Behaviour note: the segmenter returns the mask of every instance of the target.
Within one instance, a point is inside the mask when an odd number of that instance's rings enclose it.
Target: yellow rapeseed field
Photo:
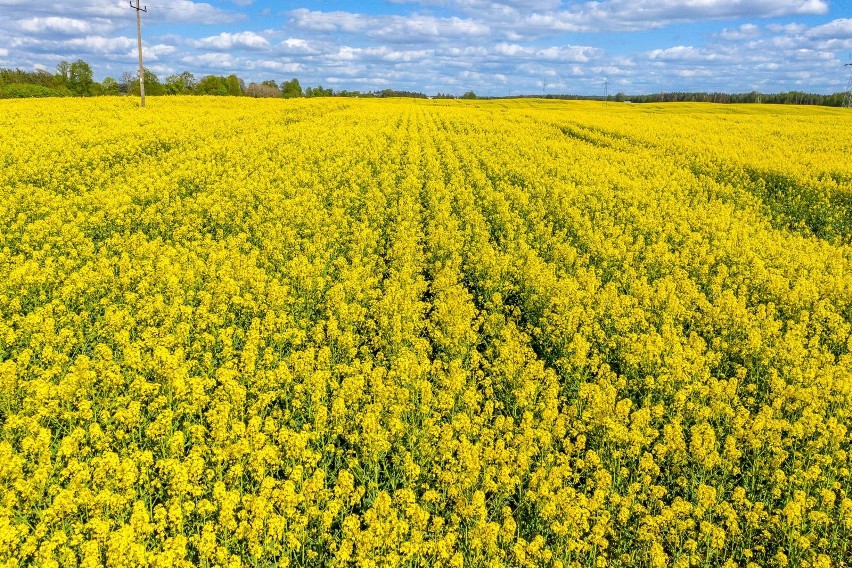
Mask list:
[[[152,98],[145,110],[128,98],[0,102],[0,566],[212,566],[822,567],[850,565],[852,550],[852,112],[836,109],[691,104],[646,106],[594,102]]]

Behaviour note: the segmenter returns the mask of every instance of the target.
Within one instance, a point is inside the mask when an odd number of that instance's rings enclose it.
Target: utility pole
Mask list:
[[[843,66],[846,67],[850,67],[850,73],[845,93],[844,98],[843,106],[847,108],[852,108],[852,63],[848,63]]]
[[[609,100],[608,88],[609,84],[609,79],[608,75],[605,75],[605,79],[603,83],[604,89],[605,102],[608,102]]]
[[[134,6],[133,1],[130,0],[130,7],[136,10],[137,14],[137,30],[138,48],[139,70],[140,93],[141,99],[141,107],[145,107],[144,71],[143,64],[141,25],[141,12],[147,12],[147,6],[143,7],[140,7],[140,0],[136,0],[136,5]]]

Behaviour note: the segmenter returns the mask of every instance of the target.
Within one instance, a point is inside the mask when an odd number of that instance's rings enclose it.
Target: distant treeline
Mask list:
[[[402,90],[386,89],[367,92],[343,90],[337,91],[321,86],[303,88],[296,78],[279,83],[272,79],[246,85],[245,81],[234,74],[223,76],[209,75],[198,78],[191,72],[169,75],[163,80],[146,68],[144,74],[145,95],[189,95],[244,96],[260,98],[331,97],[397,97],[428,98],[424,93]],[[106,77],[101,83],[94,81],[92,67],[82,59],[72,62],[61,62],[54,73],[41,69],[34,71],[6,68],[0,68],[0,98],[58,97],[118,95],[124,94],[138,95],[140,88],[138,74],[124,73],[118,78]],[[473,92],[467,92],[461,98],[477,98]],[[457,98],[451,95],[438,94],[443,98]]]
[[[169,75],[163,80],[149,70],[144,69],[144,82],[146,95],[190,95],[245,96],[260,98],[333,97],[397,97],[451,99],[478,99],[473,90],[458,96],[441,92],[429,98],[425,93],[402,90],[386,89],[366,92],[343,90],[337,91],[321,86],[303,88],[297,78],[286,80],[279,83],[272,79],[246,85],[243,79],[234,74],[226,76],[208,75],[198,78],[191,72]],[[139,75],[125,72],[118,78],[106,77],[101,83],[94,81],[92,67],[82,59],[71,62],[60,62],[53,73],[46,70],[26,71],[20,69],[0,68],[0,98],[58,97],[139,94]],[[765,94],[754,92],[737,94],[723,93],[685,92],[658,93],[646,95],[626,95],[622,93],[609,97],[552,94],[544,95],[527,95],[531,97],[566,100],[606,100],[637,103],[668,102],[761,103],[766,104],[794,104],[840,106],[844,105],[845,93],[825,95],[792,91],[774,94]]]
[[[146,95],[197,95],[271,97],[291,98],[298,97],[410,97],[427,98],[423,93],[387,89],[371,92],[349,91],[337,91],[321,86],[303,88],[298,79],[285,80],[279,83],[272,79],[246,85],[244,80],[233,74],[226,76],[209,75],[198,78],[190,72],[171,75],[162,80],[150,70],[144,69],[144,82]],[[72,62],[61,62],[54,73],[41,69],[34,71],[6,68],[0,68],[0,98],[59,97],[117,95],[125,94],[139,95],[139,74],[123,73],[119,78],[107,77],[100,83],[94,80],[91,66],[82,59]]]
[[[643,103],[676,102],[706,102],[730,104],[740,103],[817,105],[838,107],[843,106],[846,94],[842,92],[826,95],[794,91],[771,94],[765,94],[754,91],[747,93],[668,92],[641,95],[628,95],[621,93],[608,97],[549,94],[543,98],[566,100],[606,100],[618,102]],[[540,99],[543,95],[532,95]]]

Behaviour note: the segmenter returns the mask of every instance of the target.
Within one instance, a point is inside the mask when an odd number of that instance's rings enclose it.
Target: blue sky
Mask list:
[[[470,89],[485,95],[548,93],[603,94],[605,78],[609,78],[609,92],[642,93],[662,91],[777,91],[796,90],[827,93],[844,90],[851,67],[843,67],[852,52],[852,0],[608,0],[586,1],[540,0],[419,0],[275,2],[264,0],[148,0],[143,18],[145,65],[161,78],[187,70],[197,75],[237,73],[247,82],[298,77],[302,85],[366,91],[390,88],[460,94]],[[59,61],[82,58],[92,65],[97,79],[135,72],[136,58],[135,14],[126,0],[79,0],[75,3],[25,0],[0,0],[0,67],[54,68]]]

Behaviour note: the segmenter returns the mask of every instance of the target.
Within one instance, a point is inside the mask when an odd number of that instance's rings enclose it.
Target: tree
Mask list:
[[[327,89],[320,85],[314,88],[310,88],[310,87],[305,90],[305,97],[329,97],[334,96],[334,91],[330,88]]]
[[[188,71],[183,71],[180,75],[186,90],[187,94],[191,93],[195,87],[197,83],[194,74]]]
[[[131,83],[134,81],[134,75],[129,72],[123,72],[119,79],[119,87],[120,93],[129,93]]]
[[[297,78],[293,78],[292,80],[282,82],[280,89],[284,98],[296,98],[303,97],[304,95],[302,88]]]
[[[460,97],[463,99],[477,99],[477,96],[474,91],[473,92],[472,90],[465,93]]]
[[[178,75],[175,74],[168,76],[165,81],[164,88],[166,94],[171,95],[178,95],[191,94],[195,84],[194,74],[186,71]]]
[[[174,74],[167,76],[164,82],[164,88],[167,95],[179,95],[184,93],[185,88],[183,83],[179,75]]]
[[[275,80],[265,80],[261,82],[261,85],[277,89],[279,89],[279,87],[276,82]]]
[[[228,92],[227,86],[223,77],[212,75],[207,75],[201,79],[195,89],[195,93],[201,95],[226,96]]]
[[[242,80],[234,74],[232,74],[225,78],[225,83],[227,91],[227,95],[232,96],[243,96],[243,91],[245,86]]]
[[[276,98],[281,97],[281,93],[278,88],[267,84],[265,82],[260,84],[256,83],[251,83],[246,90],[246,95],[255,98]]]
[[[113,77],[105,77],[101,84],[102,90],[102,94],[107,95],[118,95],[120,92],[119,87],[119,83]]]
[[[144,68],[144,83],[146,95],[156,96],[165,94],[165,89],[155,74],[146,68]],[[139,95],[139,81],[138,76],[128,83],[128,93],[132,95]]]
[[[67,85],[69,81],[71,64],[64,60],[56,65],[57,75],[60,80],[62,84]]]
[[[93,84],[94,84],[92,68],[83,59],[78,59],[68,67],[67,83],[69,88],[75,95],[82,96],[88,96],[92,95]]]

